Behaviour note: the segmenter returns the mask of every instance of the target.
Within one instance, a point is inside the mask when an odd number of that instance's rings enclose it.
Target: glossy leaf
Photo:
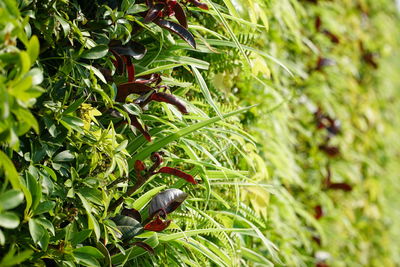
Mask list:
[[[170,225],[171,221],[172,220],[164,220],[166,221],[161,220],[159,216],[157,216],[156,219],[155,219],[144,226],[144,230],[152,231],[157,232],[163,231],[164,230]]]
[[[194,38],[192,34],[186,29],[182,26],[174,22],[169,21],[161,19],[154,21],[155,23],[161,27],[166,29],[171,32],[176,34],[190,45],[191,47],[196,48],[196,43]]]
[[[159,214],[164,217],[168,214],[172,212],[179,207],[182,203],[187,197],[188,195],[184,192],[178,189],[174,188],[172,189],[168,189],[156,195],[151,201],[149,205],[149,217],[151,218],[155,216],[157,214]]]
[[[118,215],[111,219],[116,223],[118,229],[121,233],[122,234],[121,239],[126,240],[130,239],[139,234],[143,231],[143,227],[140,222],[131,217],[122,215]]]
[[[157,92],[151,95],[151,100],[153,100],[159,102],[163,102],[171,104],[175,106],[181,113],[185,114],[189,113],[188,112],[184,103],[176,97],[173,95],[161,92]]]

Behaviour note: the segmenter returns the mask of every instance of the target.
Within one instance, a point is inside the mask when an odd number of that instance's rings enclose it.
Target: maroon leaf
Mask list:
[[[153,74],[144,75],[136,78],[135,82],[138,83],[147,84],[151,83],[155,83],[155,85],[158,85],[162,80],[160,74],[152,73]]]
[[[130,42],[126,45],[122,45],[120,41],[112,40],[109,45],[110,46],[110,50],[112,50],[120,55],[133,57],[134,59],[139,60],[143,58],[147,51],[146,47],[141,44],[137,42]]]
[[[146,168],[146,167],[143,161],[140,160],[136,160],[134,166],[134,168],[135,170],[140,172],[141,171],[145,170]]]
[[[318,220],[325,215],[324,214],[324,213],[321,205],[316,205],[314,209],[315,213],[314,217]]]
[[[159,215],[164,217],[178,208],[187,197],[186,193],[178,189],[174,188],[170,189],[168,189],[156,195],[151,201],[149,205],[149,217],[151,218],[155,216],[155,215]]]
[[[144,136],[147,141],[151,142],[151,137],[147,130],[141,125],[136,116],[132,115],[130,115],[131,125],[132,125]]]
[[[319,149],[324,152],[330,157],[335,157],[339,155],[340,154],[340,150],[337,146],[321,145],[320,144]]]
[[[322,22],[320,16],[317,16],[315,22],[315,28],[319,33],[321,26]]]
[[[148,10],[144,19],[144,23],[148,23],[153,21],[157,18],[161,17],[162,15],[162,11],[165,7],[165,4],[161,3],[157,3]]]
[[[135,78],[135,72],[134,65],[133,65],[131,60],[130,57],[126,56],[124,56],[124,62],[125,60],[128,76],[128,82],[133,82]]]
[[[172,10],[174,11],[176,19],[177,19],[180,24],[181,25],[185,28],[187,29],[188,27],[186,15],[182,7],[179,3],[177,3],[172,6]]]
[[[186,173],[177,169],[169,167],[163,167],[156,173],[161,173],[170,174],[176,176],[185,180],[190,183],[194,184],[195,186],[197,183],[197,182],[193,177],[193,176]]]
[[[111,49],[110,50],[116,59],[117,60],[112,60],[112,62],[114,65],[116,69],[118,74],[121,75],[124,73],[125,65],[123,58],[116,52]]]
[[[184,103],[174,96],[170,94],[159,92],[158,92],[151,95],[151,100],[153,100],[159,102],[163,102],[171,104],[177,107],[180,112],[184,114],[187,114],[188,112],[184,104]]]
[[[155,253],[154,249],[151,246],[144,242],[138,241],[139,242],[135,242],[131,244],[131,245],[140,247],[144,249],[148,252],[154,255]]]
[[[134,82],[126,82],[128,83],[123,83],[119,85],[118,86],[118,90],[116,98],[116,101],[120,102],[124,102],[127,96],[134,93],[137,94],[142,94],[147,93],[153,90],[152,88],[144,84],[142,84]]]
[[[335,64],[337,63],[333,60],[332,59],[319,57],[317,62],[317,66],[316,68],[317,70],[321,70],[326,67],[331,66],[337,65]]]
[[[189,0],[187,1],[202,9],[207,10],[209,9],[207,5],[208,4],[203,3],[198,0]]]
[[[195,40],[193,36],[187,29],[180,25],[174,22],[169,21],[161,19],[157,19],[159,20],[155,20],[154,22],[161,27],[166,29],[173,33],[177,34],[179,36],[191,46],[194,48],[196,48],[196,44]]]
[[[320,246],[321,246],[321,242],[322,244],[320,237],[314,236],[312,237],[313,241],[314,241]]]
[[[136,209],[126,209],[124,208],[121,213],[122,215],[130,217],[138,221],[139,222],[143,221],[142,220],[141,215]]]
[[[107,82],[111,82],[113,81],[113,77],[111,72],[112,71],[106,68],[99,68],[100,72],[102,73],[105,78]]]
[[[144,226],[144,230],[146,230],[158,232],[165,230],[170,224],[171,222],[171,220],[162,221],[158,215],[156,218],[156,219],[150,222]]]
[[[331,42],[336,44],[340,43],[340,41],[338,37],[338,36],[327,30],[323,30],[322,32],[331,40]]]
[[[344,183],[331,183],[328,187],[328,189],[338,190],[342,190],[348,192],[348,191],[352,191],[352,186],[348,185],[350,184]]]

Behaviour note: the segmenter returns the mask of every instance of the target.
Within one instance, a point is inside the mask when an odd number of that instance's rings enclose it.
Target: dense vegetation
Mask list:
[[[400,79],[396,72],[399,67],[400,24],[394,2],[387,0],[245,0],[229,1],[189,0],[185,1],[151,0],[0,0],[0,266],[385,266],[400,266],[399,202],[397,198],[400,144],[396,134],[399,129]]]

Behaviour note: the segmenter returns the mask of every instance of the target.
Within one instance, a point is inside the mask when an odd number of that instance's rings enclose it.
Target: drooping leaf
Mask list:
[[[169,31],[176,34],[189,44],[191,46],[196,49],[196,44],[195,40],[193,36],[187,29],[180,25],[174,22],[165,20],[163,19],[159,19],[155,21],[154,21],[157,25],[168,30]]]
[[[148,252],[154,255],[155,253],[154,249],[151,246],[144,242],[139,241],[137,242],[132,243],[133,246],[137,246],[142,248],[146,250]]]
[[[142,125],[139,121],[136,116],[132,115],[130,116],[131,124],[131,125],[135,127],[146,139],[149,143],[150,142],[152,141],[151,137],[149,133]]]
[[[184,103],[176,97],[173,95],[161,92],[157,92],[153,94],[152,94],[150,99],[159,102],[163,102],[171,104],[175,106],[181,113],[185,114],[189,113],[188,112]]]
[[[111,51],[113,51],[120,55],[133,57],[134,59],[139,60],[143,58],[147,51],[146,47],[140,43],[136,42],[129,42],[128,44],[122,45],[120,41],[111,41],[109,45]]]
[[[140,213],[135,209],[128,209],[124,208],[121,213],[122,215],[130,217],[138,221],[138,222],[142,222],[142,218]]]
[[[173,5],[172,10],[174,11],[176,19],[177,19],[181,26],[182,26],[187,29],[188,27],[186,15],[182,7],[179,3],[177,3]]]

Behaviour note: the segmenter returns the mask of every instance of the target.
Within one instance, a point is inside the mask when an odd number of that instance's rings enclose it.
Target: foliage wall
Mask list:
[[[394,3],[388,0],[318,0],[163,1],[105,0],[88,1],[68,0],[2,0],[0,6],[0,266],[352,266],[396,266],[400,264],[398,245],[400,241],[397,194],[400,185],[396,180],[400,168],[396,161],[400,148],[396,132],[400,124],[398,116],[400,79],[396,73],[399,62],[399,22]]]

